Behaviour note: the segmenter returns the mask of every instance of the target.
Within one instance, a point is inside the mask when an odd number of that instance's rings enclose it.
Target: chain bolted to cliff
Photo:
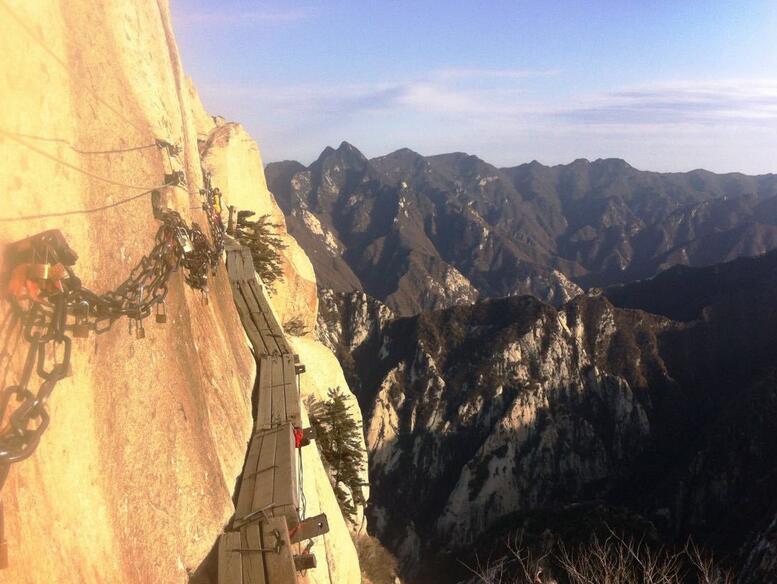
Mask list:
[[[139,338],[146,336],[142,321],[154,312],[157,323],[166,323],[165,301],[168,291],[167,283],[174,272],[183,267],[186,284],[204,294],[208,292],[208,272],[214,273],[223,250],[224,230],[219,213],[220,193],[211,188],[210,181],[206,178],[206,188],[200,191],[214,242],[210,243],[200,227],[194,222],[190,228],[176,211],[154,206],[154,216],[163,223],[157,231],[154,247],[134,268],[127,279],[114,290],[99,295],[83,286],[73,268],[78,257],[58,230],[50,230],[13,244],[7,250],[9,263],[12,267],[6,283],[7,300],[11,301],[10,328],[20,323],[23,337],[28,343],[27,355],[18,383],[7,386],[0,395],[0,420],[9,420],[0,431],[0,489],[11,464],[28,458],[35,450],[49,423],[49,418],[45,405],[57,382],[70,374],[71,337],[86,338],[90,333],[101,334],[109,331],[117,320],[124,316],[130,318],[130,329]],[[42,381],[36,394],[29,387],[34,370]],[[10,415],[8,410],[12,401],[19,404]]]
[[[12,306],[1,328],[7,333],[19,327],[27,346],[26,357],[18,381],[1,389],[0,398],[0,491],[4,484],[12,464],[26,459],[34,453],[50,422],[46,404],[59,381],[72,374],[70,362],[72,339],[107,333],[122,316],[130,319],[129,330],[139,338],[145,338],[143,320],[155,313],[156,323],[166,323],[165,301],[171,275],[183,267],[185,284],[203,293],[207,302],[209,273],[214,275],[223,251],[225,229],[221,219],[221,191],[212,187],[209,173],[204,173],[204,186],[200,193],[213,243],[209,240],[198,224],[187,225],[179,213],[162,207],[160,188],[186,185],[183,171],[172,169],[172,159],[177,158],[180,148],[158,138],[153,144],[137,148],[157,147],[166,152],[171,172],[165,175],[164,184],[104,207],[59,213],[55,216],[98,212],[151,194],[154,218],[162,222],[156,233],[154,248],[139,261],[125,281],[112,291],[99,294],[85,287],[73,268],[78,258],[59,230],[49,230],[9,245],[6,251],[6,265],[10,267],[3,281],[4,297]],[[0,132],[38,153],[76,170],[82,169],[50,156],[12,133]],[[0,568],[6,567],[7,557],[0,523]],[[34,372],[41,381],[36,393],[30,389]],[[47,217],[52,215],[41,214],[12,220]],[[119,182],[84,173],[113,184]]]

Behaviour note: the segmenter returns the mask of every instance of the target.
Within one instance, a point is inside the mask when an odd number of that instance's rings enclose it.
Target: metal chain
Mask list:
[[[154,215],[162,223],[157,231],[153,249],[137,263],[127,279],[114,290],[99,295],[83,286],[72,268],[78,258],[58,230],[46,231],[9,247],[15,266],[8,289],[13,309],[21,320],[23,337],[29,345],[19,382],[0,390],[0,421],[9,420],[0,430],[0,490],[11,464],[26,459],[35,451],[50,422],[46,404],[58,381],[70,375],[72,337],[82,338],[107,332],[123,315],[129,318],[130,329],[139,338],[146,336],[142,321],[156,311],[156,322],[166,323],[165,301],[171,274],[182,267],[186,284],[204,294],[208,293],[208,276],[215,274],[224,247],[224,228],[220,218],[221,194],[210,186],[210,177],[206,175],[205,188],[200,191],[213,240],[213,246],[196,222],[189,228],[177,211],[155,207]],[[30,390],[33,371],[42,380],[36,394]]]

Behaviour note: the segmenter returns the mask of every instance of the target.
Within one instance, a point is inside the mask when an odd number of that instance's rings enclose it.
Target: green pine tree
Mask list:
[[[255,270],[265,284],[272,290],[276,281],[283,281],[280,252],[287,247],[277,234],[279,225],[270,222],[269,215],[264,215],[255,220],[249,219],[256,214],[252,211],[239,211],[237,215],[237,222],[235,230],[235,236],[239,243],[250,249]]]
[[[364,464],[361,449],[361,427],[350,411],[345,399],[345,394],[338,388],[329,388],[327,401],[314,404],[310,413],[311,424],[316,430],[316,440],[334,485],[334,491],[343,514],[351,520],[355,520],[357,504],[363,503],[362,488],[366,483],[359,478],[364,469]]]

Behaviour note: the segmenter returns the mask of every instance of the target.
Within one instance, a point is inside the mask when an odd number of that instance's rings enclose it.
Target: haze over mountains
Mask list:
[[[267,182],[287,217],[289,229],[312,259],[320,287],[339,291],[362,290],[386,303],[397,314],[406,315],[486,298],[530,294],[558,306],[581,292],[581,288],[605,286],[649,277],[675,264],[701,266],[764,252],[777,247],[777,175],[716,174],[702,170],[680,173],[657,173],[637,170],[620,159],[580,160],[550,168],[537,162],[499,169],[476,157],[461,153],[426,156],[404,149],[370,160],[345,141],[336,149],[327,147],[308,168],[291,160],[267,165]]]

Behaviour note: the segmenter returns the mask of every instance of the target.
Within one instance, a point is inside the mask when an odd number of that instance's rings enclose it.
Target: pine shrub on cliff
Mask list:
[[[281,251],[287,247],[277,234],[278,225],[270,222],[269,215],[263,215],[255,220],[249,219],[256,214],[252,211],[238,211],[235,231],[235,236],[239,243],[249,248],[251,252],[254,266],[257,273],[267,287],[273,290],[275,281],[283,281],[283,274],[281,264]]]
[[[323,402],[313,402],[309,408],[311,425],[316,429],[316,439],[326,466],[334,484],[334,490],[343,515],[354,522],[356,515],[356,506],[362,502],[362,487],[366,485],[361,479],[364,466],[361,450],[361,428],[346,402],[344,392],[338,387],[329,389],[328,393],[329,399]]]

